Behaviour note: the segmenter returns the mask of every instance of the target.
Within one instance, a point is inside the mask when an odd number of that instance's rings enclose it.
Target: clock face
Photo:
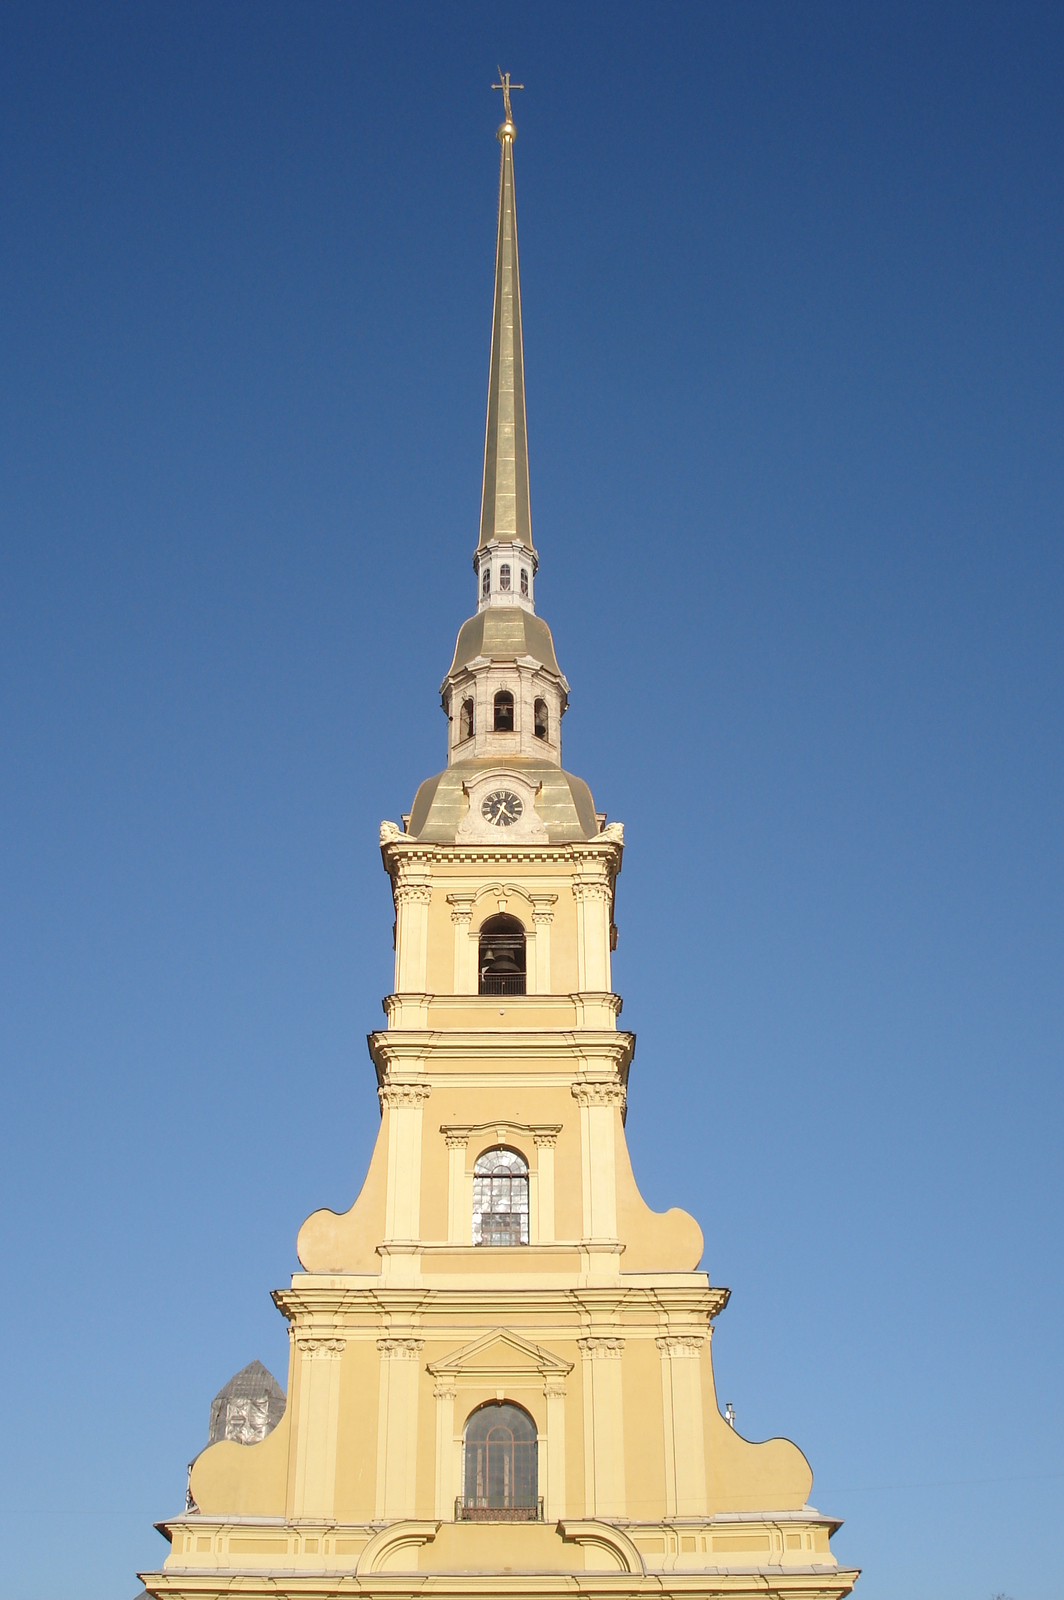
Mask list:
[[[496,826],[507,827],[518,821],[523,813],[523,803],[519,796],[508,790],[492,791],[484,800],[481,809],[483,817],[490,823]]]

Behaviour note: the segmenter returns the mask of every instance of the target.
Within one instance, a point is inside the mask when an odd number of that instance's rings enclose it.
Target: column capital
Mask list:
[[[533,923],[538,926],[549,926],[553,920],[555,906],[558,898],[556,894],[543,894],[531,893],[530,898],[533,906],[532,913]]]
[[[608,880],[583,880],[577,879],[572,886],[572,891],[577,902],[599,902],[608,903],[612,898],[612,889]]]
[[[658,1337],[655,1342],[662,1355],[673,1357],[698,1357],[707,1335],[700,1333],[688,1333]]]
[[[412,1360],[417,1360],[425,1342],[421,1339],[408,1337],[382,1337],[377,1340],[377,1349],[385,1359]]]
[[[471,893],[467,894],[454,893],[446,896],[447,902],[450,906],[452,923],[459,927],[463,923],[468,924],[471,920],[475,896]]]
[[[378,1097],[382,1109],[397,1109],[403,1107],[420,1107],[431,1094],[431,1089],[427,1084],[390,1084],[378,1088]]]
[[[572,1095],[581,1106],[600,1106],[615,1105],[624,1108],[626,1101],[626,1093],[623,1085],[615,1080],[599,1081],[582,1080],[573,1084],[571,1090]]]
[[[430,884],[411,882],[405,882],[398,880],[394,888],[394,898],[397,905],[416,904],[428,905],[432,897],[432,889]]]
[[[622,1338],[607,1336],[589,1336],[576,1341],[585,1358],[594,1359],[619,1359],[623,1352],[626,1341]]]
[[[308,1357],[330,1358],[340,1355],[346,1346],[346,1339],[329,1336],[300,1335],[295,1334],[295,1341],[298,1348]]]

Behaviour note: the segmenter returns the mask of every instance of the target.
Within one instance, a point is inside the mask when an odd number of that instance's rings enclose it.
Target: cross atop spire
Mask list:
[[[503,95],[505,124],[509,124],[512,130],[513,123],[510,96],[511,90],[523,90],[524,84],[511,84],[511,76],[509,72],[503,73],[501,67],[498,69],[500,82],[492,85],[493,90],[501,90]]]

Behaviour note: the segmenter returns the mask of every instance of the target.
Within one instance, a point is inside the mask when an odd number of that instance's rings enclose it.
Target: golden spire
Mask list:
[[[500,82],[492,87],[503,91],[504,121],[498,130],[501,155],[494,307],[487,416],[479,549],[491,542],[517,542],[532,550],[517,236],[512,149],[516,133],[510,105],[510,92],[521,87],[500,70]]]

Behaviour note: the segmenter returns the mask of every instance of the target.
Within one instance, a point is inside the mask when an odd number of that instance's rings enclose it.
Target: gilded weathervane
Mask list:
[[[492,86],[493,90],[501,90],[503,95],[505,123],[513,126],[513,122],[510,96],[511,90],[522,90],[524,85],[511,83],[509,72],[503,73],[501,67],[498,69],[500,81]]]

